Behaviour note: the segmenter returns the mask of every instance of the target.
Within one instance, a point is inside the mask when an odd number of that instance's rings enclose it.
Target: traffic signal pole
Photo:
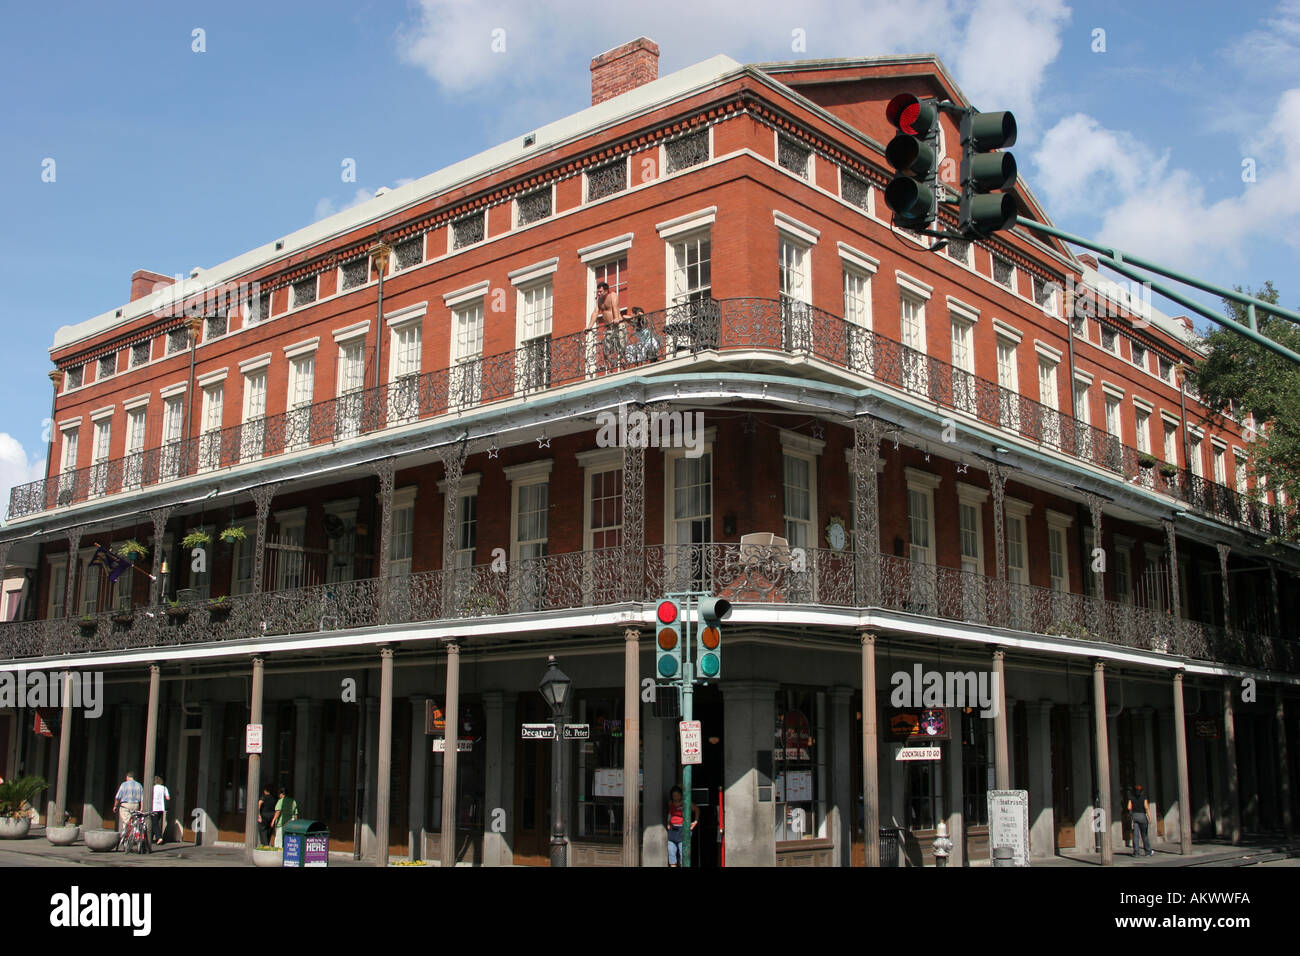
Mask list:
[[[683,668],[681,697],[682,701],[682,721],[693,721],[693,689],[694,681],[693,664],[691,656],[691,613],[693,609],[694,595],[687,595],[683,625]],[[682,866],[688,868],[691,864],[693,791],[692,787],[693,765],[687,762],[683,767],[683,821]],[[680,750],[680,728],[679,730],[679,752]]]
[[[1176,281],[1230,300],[1246,306],[1251,320],[1259,310],[1300,324],[1300,313],[1195,278],[1168,267],[1042,223],[1018,216],[1015,224],[1037,232],[1042,232],[1102,254],[1099,263],[1132,280],[1146,284],[1155,292],[1299,365],[1300,354],[1260,334],[1254,321],[1243,325],[1192,300],[1162,283],[1155,282],[1135,271],[1140,269],[1170,278]]]

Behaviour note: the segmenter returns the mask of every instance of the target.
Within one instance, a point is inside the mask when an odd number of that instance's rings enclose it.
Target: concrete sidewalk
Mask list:
[[[1113,852],[1113,867],[1126,867],[1243,866],[1290,861],[1290,865],[1300,865],[1300,842],[1279,835],[1274,837],[1258,837],[1244,838],[1238,846],[1223,840],[1208,840],[1204,842],[1194,842],[1189,853],[1180,855],[1176,844],[1155,848],[1154,855],[1134,857],[1130,846],[1118,846]],[[1032,866],[1062,867],[1081,866],[1101,867],[1100,855],[1090,849],[1076,849],[1060,850],[1053,858],[1033,859]]]
[[[157,867],[196,866],[205,867],[243,867],[252,865],[245,862],[243,845],[226,843],[197,847],[192,844],[173,843],[152,847],[150,854],[137,854],[118,851],[92,852],[81,839],[71,846],[54,846],[44,838],[44,827],[34,827],[25,839],[0,841],[0,866],[84,866],[111,867],[134,866]],[[351,853],[330,853],[329,866],[357,867],[374,866],[371,862],[353,860]]]

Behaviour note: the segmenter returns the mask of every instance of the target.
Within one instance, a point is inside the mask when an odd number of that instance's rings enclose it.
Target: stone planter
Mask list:
[[[84,835],[84,841],[87,847],[93,852],[105,852],[115,849],[119,841],[120,835],[116,830],[98,829],[87,829]]]
[[[267,850],[259,849],[254,849],[253,854],[254,865],[260,867],[282,867],[283,863],[282,856],[282,851],[278,849]]]
[[[69,846],[76,842],[80,834],[80,825],[46,827],[46,838],[52,844],[58,846]]]
[[[20,817],[0,817],[0,839],[21,839],[26,837],[30,829],[31,822],[29,817],[24,815]]]

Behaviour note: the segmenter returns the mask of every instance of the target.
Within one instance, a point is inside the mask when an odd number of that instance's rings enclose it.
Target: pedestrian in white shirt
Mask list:
[[[164,784],[161,776],[155,776],[152,797],[152,806],[153,842],[158,845],[162,845],[164,841],[162,837],[166,818],[167,802],[171,799],[169,791]]]

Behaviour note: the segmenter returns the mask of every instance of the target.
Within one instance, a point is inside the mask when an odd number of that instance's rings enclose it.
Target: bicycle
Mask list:
[[[151,852],[150,842],[149,823],[150,814],[142,810],[135,810],[130,812],[130,816],[119,840],[118,849],[128,852],[132,852],[144,854]]]

